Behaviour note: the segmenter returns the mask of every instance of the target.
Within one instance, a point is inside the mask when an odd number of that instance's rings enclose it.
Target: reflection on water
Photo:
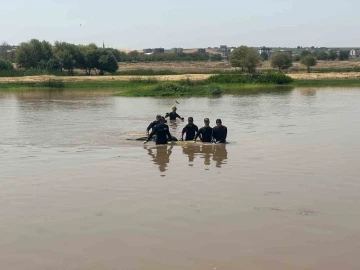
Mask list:
[[[150,146],[146,146],[145,144],[144,148],[149,153],[147,154],[151,156],[153,163],[157,165],[160,172],[165,172],[168,164],[169,164],[170,160],[170,156],[172,153],[173,146],[161,145],[157,145],[152,147]]]
[[[192,143],[188,144],[184,143],[183,145],[177,146],[182,148],[182,153],[187,157],[187,161],[188,165],[192,167],[196,162],[196,158],[199,158],[199,161],[203,159],[203,165],[211,165],[211,159],[216,167],[221,168],[223,164],[226,164],[228,156],[227,155],[226,144],[205,144],[197,143],[199,144]],[[144,145],[144,148],[147,152],[153,162],[157,165],[160,172],[166,172],[168,165],[171,161],[170,157],[173,152],[173,145],[160,145],[154,146]],[[186,163],[185,159],[179,159],[184,161]]]

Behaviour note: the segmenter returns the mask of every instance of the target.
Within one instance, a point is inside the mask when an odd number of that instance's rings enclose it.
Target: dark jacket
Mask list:
[[[155,140],[156,144],[167,144],[168,140],[172,141],[172,137],[169,131],[169,127],[165,124],[159,124],[155,126],[152,131],[149,135],[147,139],[147,141],[151,140],[151,138],[155,135],[156,135],[156,139]]]
[[[181,118],[176,112],[169,112],[171,113],[167,113],[165,117],[167,118],[168,116],[170,120],[176,120],[176,118],[182,119]]]
[[[185,140],[187,141],[194,140],[195,136],[198,131],[198,127],[194,124],[190,125],[188,124],[183,128],[182,133],[182,134],[186,133],[186,135]]]
[[[226,142],[227,134],[227,127],[223,126],[219,127],[215,126],[213,129],[213,137],[216,142],[224,143]]]
[[[202,142],[212,142],[212,136],[213,128],[204,126],[205,127],[200,128],[196,135],[195,140],[199,137]]]

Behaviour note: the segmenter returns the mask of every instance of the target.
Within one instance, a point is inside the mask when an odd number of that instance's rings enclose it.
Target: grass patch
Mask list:
[[[267,73],[263,74],[259,73],[261,74],[224,74],[214,75],[208,78],[206,81],[210,83],[224,83],[222,84],[230,83],[235,84],[233,83],[240,84],[267,84],[284,85],[289,84],[294,81],[293,80],[292,78],[281,73]]]
[[[290,85],[294,86],[299,87],[360,87],[360,78],[356,78],[352,79],[326,79],[298,80],[294,80],[294,82]]]
[[[146,88],[148,89],[142,88],[132,88],[116,95],[127,96],[156,96],[160,97],[177,96],[217,96],[222,94],[222,91],[219,85],[213,84],[204,84],[206,85],[196,84],[192,85],[184,83],[184,81],[177,82],[160,82],[151,88]]]
[[[144,69],[137,69],[133,70],[121,70],[117,71],[114,75],[131,76],[147,76],[166,75],[179,75],[180,73],[170,70],[162,70]]]

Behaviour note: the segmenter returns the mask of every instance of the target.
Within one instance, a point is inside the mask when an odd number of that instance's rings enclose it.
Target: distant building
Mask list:
[[[227,45],[220,45],[220,49],[219,47],[218,52],[219,53],[225,58],[229,56],[231,52],[231,51],[230,47],[229,49]]]
[[[270,59],[271,53],[271,48],[263,46],[264,47],[262,47],[258,50],[259,54],[261,54],[266,53]]]
[[[350,52],[350,58],[351,58],[355,59],[360,57],[360,50],[358,49],[352,49]]]
[[[172,53],[183,53],[184,51],[184,49],[182,48],[173,48],[169,51]]]
[[[165,52],[165,49],[163,48],[156,48],[152,51],[155,53],[162,54]]]
[[[149,48],[147,49],[143,49],[143,53],[148,54],[154,53],[153,52],[154,50]]]
[[[198,53],[205,54],[206,54],[206,49],[202,48],[199,48],[198,51]]]

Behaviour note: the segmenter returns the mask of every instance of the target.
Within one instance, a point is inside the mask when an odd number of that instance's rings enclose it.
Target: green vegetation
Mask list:
[[[348,51],[341,50],[339,54],[339,60],[342,61],[348,60],[350,55],[350,52]]]
[[[285,52],[277,52],[273,54],[270,59],[270,63],[271,67],[280,69],[279,70],[279,71],[289,69],[291,66],[292,68],[292,59],[289,53]]]
[[[214,75],[205,80],[209,83],[230,84],[268,84],[281,85],[290,84],[293,80],[293,79],[283,74],[279,73],[266,73],[264,74],[246,74],[242,75],[236,74],[224,74]]]
[[[3,59],[0,58],[0,71],[10,71],[14,70],[12,63],[10,61]]]
[[[269,60],[269,56],[266,52],[262,52],[260,56],[261,56],[262,61],[266,61]]]
[[[353,78],[349,79],[332,79],[304,80],[296,80],[291,84],[292,86],[301,87],[360,87],[360,79],[358,78]]]
[[[19,67],[28,70],[45,70],[49,72],[61,72],[66,69],[69,75],[74,75],[74,69],[80,69],[85,71],[85,74],[90,75],[92,71],[99,72],[100,76],[106,72],[113,73],[117,71],[118,65],[117,54],[113,53],[117,50],[99,48],[94,44],[90,44],[86,46],[76,45],[64,42],[56,42],[53,47],[49,42],[33,39],[28,42],[21,43],[15,53],[15,60]]]
[[[255,73],[256,69],[261,63],[261,58],[258,52],[246,46],[241,46],[233,51],[231,54],[229,59],[233,67],[239,67],[243,72],[246,68],[249,73]]]
[[[310,67],[314,66],[318,63],[317,62],[316,58],[312,55],[308,55],[302,58],[301,59],[301,64],[306,66],[307,68],[307,72],[310,73]]]

